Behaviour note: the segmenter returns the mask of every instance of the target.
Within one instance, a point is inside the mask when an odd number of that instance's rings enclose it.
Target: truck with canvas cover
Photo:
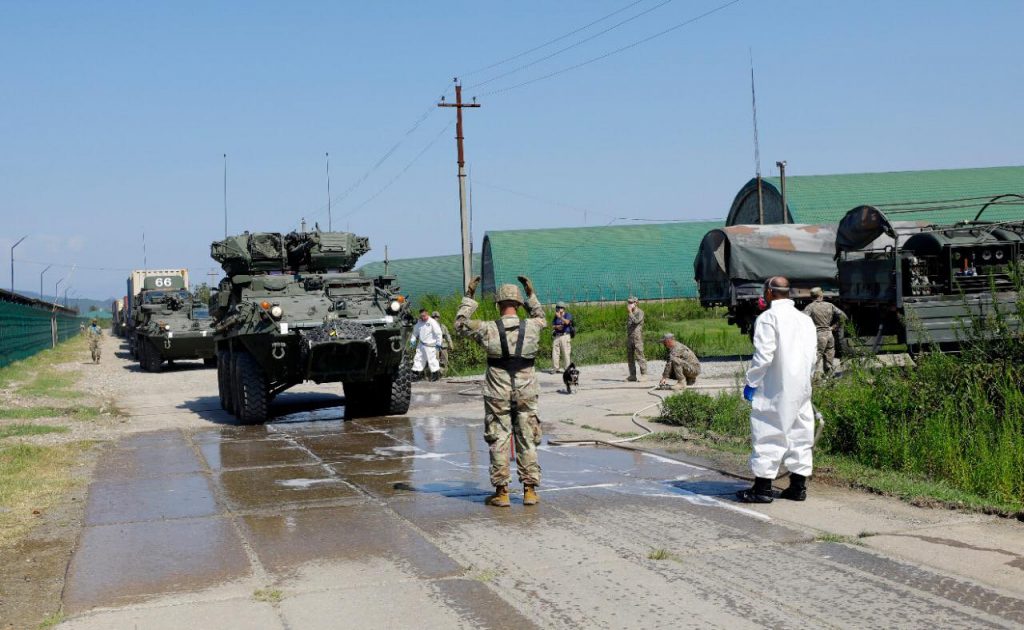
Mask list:
[[[902,211],[897,215],[908,220],[894,221],[875,206],[861,206],[848,211],[838,226],[835,244],[841,302],[861,336],[873,338],[876,347],[883,337],[893,335],[913,353],[927,346],[945,350],[957,350],[964,338],[972,334],[972,322],[986,319],[997,324],[984,329],[997,334],[1020,335],[1018,299],[1021,267],[1024,263],[1024,219],[994,222],[981,221],[984,208],[971,220],[939,225],[913,220],[914,211]]]
[[[821,286],[825,296],[835,298],[838,294],[836,278],[837,270],[834,258],[835,226],[795,224],[772,224],[767,225],[737,225],[711,230],[703,238],[694,262],[694,270],[701,304],[706,307],[723,306],[728,309],[729,323],[737,325],[745,334],[752,334],[754,321],[762,309],[760,304],[765,282],[773,276],[781,275],[788,278],[792,288],[791,295],[800,307],[810,302],[810,289]]]
[[[284,234],[268,232],[245,233],[212,243],[211,255],[226,272],[210,302],[215,324],[219,394],[222,407],[246,424],[266,421],[272,397],[304,381],[343,383],[347,416],[403,414],[408,410],[411,392],[410,365],[407,347],[414,320],[392,276],[369,277],[353,269],[359,257],[370,250],[368,239],[350,233],[314,231]]]
[[[137,316],[132,333],[136,357],[144,371],[159,372],[166,361],[201,359],[207,367],[215,363],[215,349],[212,325],[213,321],[208,312],[207,306],[195,300],[193,295],[183,287],[183,278],[176,276],[156,276],[143,279],[143,289],[137,297]]]

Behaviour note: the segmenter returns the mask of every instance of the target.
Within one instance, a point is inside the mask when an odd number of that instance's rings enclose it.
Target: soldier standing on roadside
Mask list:
[[[629,373],[627,381],[636,382],[646,375],[647,365],[644,353],[643,334],[644,312],[638,307],[638,299],[630,296],[627,301],[628,318],[626,323],[627,333],[627,358]],[[640,379],[638,379],[636,369],[639,365]]]
[[[554,373],[560,373],[569,367],[571,360],[571,340],[575,333],[573,326],[574,324],[572,315],[566,312],[566,306],[559,302],[556,306],[555,316],[553,320],[552,359],[552,369]],[[564,368],[562,367],[564,358]]]
[[[485,414],[485,439],[489,445],[490,459],[490,480],[496,491],[485,500],[489,506],[510,507],[510,500],[507,487],[511,478],[509,461],[511,442],[514,435],[517,473],[524,486],[523,505],[535,505],[539,500],[535,489],[540,481],[541,469],[537,460],[536,446],[541,443],[541,427],[537,412],[539,390],[534,371],[534,364],[540,341],[540,332],[546,325],[546,318],[531,281],[524,276],[518,276],[527,294],[526,306],[530,319],[519,319],[518,308],[524,306],[518,287],[512,284],[501,285],[496,294],[500,318],[494,321],[470,320],[479,304],[472,298],[481,278],[476,277],[470,283],[456,315],[455,326],[456,331],[477,341],[487,353],[488,366],[483,387]]]
[[[440,326],[442,333],[442,343],[438,355],[438,359],[441,369],[441,374],[446,375],[448,370],[449,362],[449,355],[450,351],[453,347],[453,342],[448,327],[442,322],[438,311],[434,311],[431,316]]]
[[[693,385],[701,370],[699,360],[695,353],[684,344],[676,340],[672,333],[666,333],[661,340],[663,344],[669,352],[663,374],[659,386],[666,386],[669,379],[674,379],[678,382],[672,386],[672,390],[685,390],[688,385]]]
[[[98,364],[101,354],[101,350],[100,345],[102,337],[102,331],[98,324],[98,320],[93,318],[90,324],[85,330],[88,340],[92,360],[94,364]]]
[[[817,337],[817,359],[815,367],[815,374],[828,376],[834,370],[835,348],[835,340],[834,333],[847,319],[847,315],[840,309],[831,303],[824,301],[823,290],[819,287],[811,288],[811,294],[814,300],[804,308],[803,312],[811,318],[815,325]]]

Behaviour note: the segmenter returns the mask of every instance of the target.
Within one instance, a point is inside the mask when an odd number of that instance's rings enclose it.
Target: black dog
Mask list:
[[[571,394],[572,392],[572,386],[578,386],[579,374],[579,370],[572,362],[563,373],[563,381],[566,387],[566,393]]]

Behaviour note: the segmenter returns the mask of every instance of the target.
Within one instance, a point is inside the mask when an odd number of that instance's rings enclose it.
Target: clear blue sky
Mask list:
[[[547,41],[629,4],[631,0],[544,2],[6,2],[0,8],[0,253],[22,234],[31,235],[17,250],[17,288],[38,291],[40,262],[82,265],[70,282],[81,297],[103,298],[123,293],[125,269],[143,266],[141,235],[145,231],[149,267],[191,267],[195,282],[216,266],[207,254],[210,241],[222,237],[222,153],[229,154],[229,229],[289,231],[305,216],[326,226],[324,152],[331,154],[332,194],[339,197],[399,139],[406,139],[384,163],[333,208],[334,226],[369,236],[374,249],[364,260],[381,259],[387,243],[392,258],[458,253],[459,231],[454,139],[453,111],[430,108],[455,75],[463,76],[467,96],[480,95],[483,108],[466,111],[467,154],[474,181],[474,243],[479,245],[485,230],[607,223],[614,216],[674,219],[723,217],[737,189],[753,174],[748,48],[756,60],[763,172],[772,174],[776,159],[787,159],[791,175],[1024,164],[1024,38],[1024,1],[743,1],[661,38],[554,78],[495,95],[485,93],[559,70],[656,33],[720,5],[726,0],[675,0],[591,41],[478,89],[468,86],[553,52],[664,1],[644,0],[588,30],[488,72],[465,74]],[[435,139],[439,138],[390,188],[368,201]],[[46,274],[47,293],[66,268],[57,266]],[[427,111],[426,120],[406,138],[405,132]]]

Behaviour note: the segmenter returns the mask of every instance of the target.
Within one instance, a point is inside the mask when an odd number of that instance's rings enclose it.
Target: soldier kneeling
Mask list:
[[[695,353],[684,344],[676,340],[672,333],[667,333],[662,337],[661,341],[668,351],[668,355],[665,368],[659,386],[667,386],[669,379],[676,379],[676,384],[672,386],[672,390],[685,390],[689,385],[693,385],[700,372],[700,362]]]

